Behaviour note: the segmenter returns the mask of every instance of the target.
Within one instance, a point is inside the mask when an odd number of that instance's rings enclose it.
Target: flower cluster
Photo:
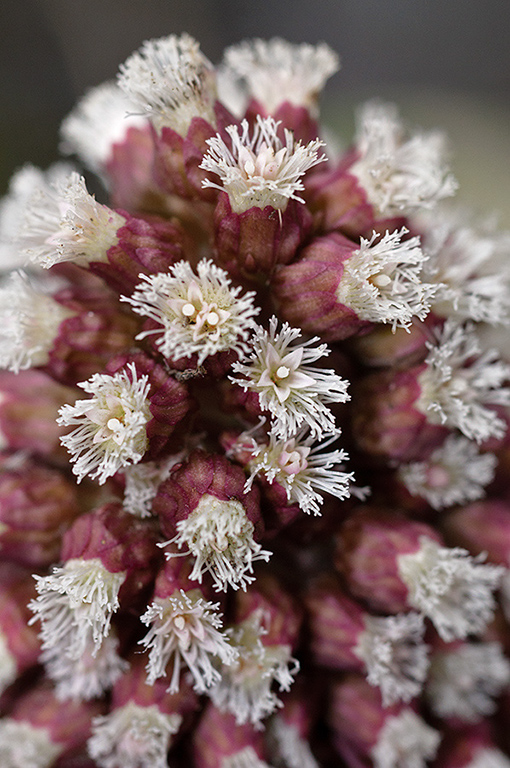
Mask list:
[[[361,108],[353,144],[339,160],[327,149],[319,122],[319,93],[340,62],[329,46],[254,40],[230,47],[218,67],[209,61],[193,38],[186,34],[147,41],[121,65],[118,79],[91,90],[61,125],[62,150],[75,158],[42,171],[27,165],[16,174],[0,207],[0,438],[0,764],[14,768],[160,768],[183,765],[199,768],[509,768],[508,720],[510,713],[510,486],[510,364],[483,340],[486,323],[503,329],[510,319],[509,273],[498,265],[510,249],[510,235],[471,221],[449,203],[458,186],[448,165],[445,136],[404,127],[395,106],[372,102]],[[99,178],[89,192],[80,164]]]

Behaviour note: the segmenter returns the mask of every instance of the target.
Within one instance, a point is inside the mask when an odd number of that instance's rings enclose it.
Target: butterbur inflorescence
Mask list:
[[[373,102],[360,109],[354,143],[339,160],[327,148],[319,121],[319,94],[339,59],[328,46],[254,40],[230,47],[216,68],[188,34],[147,41],[121,66],[118,80],[91,89],[62,125],[62,149],[76,160],[41,171],[28,165],[17,172],[0,207],[0,338],[0,753],[2,766],[129,768],[327,768],[341,764],[351,768],[502,768],[510,765],[508,734],[504,722],[510,699],[510,496],[508,484],[510,363],[483,341],[482,325],[507,325],[510,302],[508,271],[497,266],[510,248],[510,237],[444,203],[458,188],[448,164],[445,136],[407,129],[394,106]],[[79,163],[101,179],[88,186]]]

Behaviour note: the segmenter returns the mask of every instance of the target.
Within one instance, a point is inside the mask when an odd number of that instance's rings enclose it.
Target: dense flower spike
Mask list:
[[[118,81],[119,85],[153,122],[158,129],[166,126],[170,127],[180,134],[185,135],[193,117],[199,116],[215,124],[213,108],[216,96],[215,87],[214,68],[200,50],[197,42],[187,34],[178,37],[174,35],[156,40],[146,41],[140,49],[129,57],[122,66]]]
[[[255,292],[248,292],[240,297],[241,287],[232,287],[227,273],[206,259],[198,263],[196,275],[188,262],[182,261],[174,265],[166,275],[162,273],[148,277],[142,276],[145,282],[140,283],[131,297],[122,297],[138,314],[149,317],[162,327],[142,332],[137,338],[142,339],[148,336],[157,335],[156,346],[167,358],[175,359],[197,355],[197,365],[201,366],[206,358],[219,352],[234,352],[243,357],[248,350],[247,340],[255,325],[253,318],[260,311],[253,304]]]
[[[280,211],[285,210],[290,199],[304,202],[297,193],[305,189],[302,178],[309,169],[326,159],[319,151],[324,144],[318,139],[307,144],[295,143],[291,132],[284,128],[285,144],[278,136],[279,123],[272,118],[258,118],[252,134],[249,124],[246,120],[241,123],[241,134],[237,126],[228,126],[226,130],[232,141],[229,148],[220,134],[206,141],[210,148],[201,164],[201,168],[220,177],[221,185],[208,179],[204,179],[203,186],[225,190],[229,197],[232,210],[236,213],[241,213],[253,207],[262,208],[269,206]]]
[[[502,330],[510,316],[510,235],[442,203],[458,186],[448,168],[445,136],[438,132],[407,132],[394,106],[372,102],[360,110],[354,142],[332,139],[319,123],[319,93],[340,62],[328,46],[255,39],[229,47],[219,68],[207,59],[193,38],[184,33],[146,41],[121,66],[118,80],[91,89],[61,126],[62,148],[99,176],[101,198],[88,193],[99,186],[63,163],[42,171],[28,165],[16,172],[0,210],[0,763],[7,768],[330,768],[509,768],[510,650],[510,362]]]

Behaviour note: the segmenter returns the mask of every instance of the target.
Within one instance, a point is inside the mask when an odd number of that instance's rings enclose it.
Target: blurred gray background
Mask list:
[[[406,120],[423,127],[443,127],[449,133],[453,150],[453,167],[461,183],[461,198],[483,210],[498,210],[504,223],[510,226],[510,0],[315,0],[148,0],[0,0],[0,195],[6,189],[11,172],[28,160],[44,167],[58,156],[58,125],[86,88],[115,76],[119,64],[147,38],[187,31],[199,40],[206,55],[217,63],[225,46],[245,38],[281,36],[296,43],[325,41],[341,54],[343,68],[328,85],[323,102],[326,120],[348,140],[351,134],[353,106],[366,98],[380,96],[397,101]]]

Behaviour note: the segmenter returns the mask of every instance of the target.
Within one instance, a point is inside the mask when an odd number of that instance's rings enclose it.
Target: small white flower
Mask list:
[[[477,500],[485,495],[484,488],[492,482],[497,464],[497,457],[491,453],[480,454],[476,445],[465,437],[451,434],[442,445],[436,449],[426,461],[400,465],[398,472],[398,477],[412,495],[423,498],[435,509],[439,510],[444,508]]]
[[[333,415],[326,403],[345,402],[351,398],[347,393],[348,382],[340,377],[332,370],[313,367],[309,365],[330,353],[326,344],[310,347],[317,341],[317,337],[298,345],[293,343],[301,336],[301,331],[284,323],[281,331],[277,333],[278,318],[272,317],[269,332],[259,326],[252,341],[252,354],[246,363],[236,362],[233,367],[234,372],[245,376],[239,379],[231,378],[232,382],[258,394],[261,408],[270,411],[273,418],[271,434],[286,440],[296,435],[305,424],[315,439],[327,434],[337,433]]]
[[[478,750],[475,757],[468,765],[467,763],[466,768],[510,768],[510,761],[499,749],[493,748],[486,748]]]
[[[209,572],[212,577],[216,591],[226,591],[228,586],[245,590],[247,585],[254,581],[253,570],[253,563],[260,560],[268,561],[271,552],[264,550],[253,538],[254,526],[247,516],[244,506],[236,499],[222,500],[206,493],[196,507],[187,518],[176,522],[177,536],[161,545],[175,544],[179,548],[185,547],[188,553],[195,557],[195,563],[189,578],[201,583],[203,574]],[[167,560],[177,555],[170,552],[166,552]]]
[[[221,764],[221,768],[272,768],[266,762],[261,760],[257,755],[255,751],[252,747],[248,746],[240,751],[226,757],[222,758]]]
[[[380,688],[384,707],[400,701],[407,702],[420,694],[427,675],[429,665],[428,648],[423,641],[425,628],[423,618],[419,614],[411,613],[385,617],[366,616],[364,629],[353,652],[366,664],[368,683]]]
[[[50,768],[64,749],[63,743],[53,742],[48,728],[33,726],[28,722],[7,717],[0,719],[0,763],[3,768]]]
[[[65,179],[36,189],[26,204],[26,208],[20,224],[17,238],[25,258],[47,269],[57,263],[71,261],[80,265],[86,265],[92,261],[107,261],[107,251],[118,241],[117,232],[125,223],[125,218],[97,201],[86,189],[85,180],[76,173],[72,173]]]
[[[306,514],[320,515],[320,507],[323,501],[322,491],[341,499],[349,498],[350,492],[349,487],[354,474],[342,471],[341,466],[348,458],[347,452],[339,449],[325,453],[322,449],[332,441],[336,439],[336,435],[323,443],[315,444],[311,437],[304,439],[302,434],[284,441],[270,435],[268,444],[257,445],[253,449],[253,457],[248,465],[251,473],[246,485],[247,490],[251,485],[254,477],[259,474],[263,474],[270,483],[277,482],[285,489],[288,501],[297,503]]]
[[[263,208],[270,206],[281,211],[286,209],[289,199],[305,202],[296,193],[304,189],[302,177],[310,168],[326,159],[324,155],[319,156],[318,152],[323,143],[317,139],[306,144],[294,143],[293,133],[284,128],[285,144],[276,134],[280,123],[270,117],[264,118],[259,116],[250,138],[250,126],[246,120],[242,120],[240,133],[238,126],[232,125],[225,129],[231,140],[231,147],[227,146],[219,134],[207,140],[209,147],[200,167],[219,176],[222,184],[218,184],[208,179],[204,179],[203,186],[227,191],[232,209],[236,213],[241,213],[253,207]]]
[[[228,666],[237,659],[238,652],[230,643],[228,635],[220,629],[223,627],[221,616],[218,611],[219,605],[205,600],[199,590],[184,591],[179,590],[166,599],[156,598],[141,618],[142,622],[151,628],[148,633],[140,642],[149,651],[148,672],[148,682],[151,686],[157,679],[166,675],[169,662],[174,663],[168,690],[172,693],[178,692],[181,667],[186,666],[192,674],[197,692],[204,693],[210,686],[219,681],[220,675],[211,662],[215,659]]]
[[[148,395],[150,387],[146,374],[138,378],[134,364],[129,364],[126,369],[113,375],[95,374],[88,380],[77,385],[93,396],[87,400],[77,400],[74,405],[65,404],[60,410],[58,425],[76,427],[70,433],[62,437],[61,441],[71,454],[70,461],[74,464],[73,471],[78,477],[78,483],[87,475],[101,484],[123,467],[141,461],[148,444],[146,425],[151,418]]]
[[[438,284],[438,290],[433,303],[434,313],[440,316],[491,323],[508,323],[510,319],[510,275],[506,262],[510,247],[510,236],[508,232],[496,233],[493,221],[474,226],[463,211],[439,210],[431,214],[417,216],[416,225],[425,233],[423,239],[424,249],[429,257],[424,265],[424,274],[427,280]]]
[[[408,330],[414,317],[424,320],[430,309],[431,302],[437,288],[434,284],[422,281],[422,270],[426,257],[420,247],[420,239],[416,237],[401,241],[408,231],[404,226],[400,231],[386,232],[382,238],[374,231],[370,239],[360,238],[360,247],[344,262],[344,271],[337,290],[338,301],[354,310],[360,319],[378,323],[390,323],[394,332],[398,326]]]
[[[52,185],[64,182],[73,171],[73,166],[62,162],[54,164],[44,172],[29,163],[20,169],[11,177],[8,194],[0,200],[0,270],[3,271],[26,266],[27,256],[19,241],[20,229],[24,220],[27,206],[38,190],[41,195]]]
[[[426,695],[435,714],[442,718],[456,717],[466,722],[475,723],[492,714],[496,711],[497,706],[494,700],[510,683],[510,662],[505,658],[500,642],[482,642],[480,643],[467,643],[453,650],[433,654],[431,661],[430,674],[426,687]]]
[[[164,38],[145,41],[139,50],[133,53],[120,68],[118,83],[120,87],[135,104],[151,119],[158,130],[164,127],[169,127],[185,137],[193,117],[201,117],[213,125],[215,124],[214,105],[216,98],[215,78],[213,65],[202,53],[196,40],[186,34],[179,36],[172,35]]]
[[[409,590],[408,600],[410,605],[430,618],[441,638],[447,642],[482,633],[493,617],[496,605],[493,593],[497,588],[504,571],[502,567],[484,564],[484,556],[472,557],[469,552],[461,548],[447,548],[426,537],[421,537],[420,546],[417,552],[398,556],[399,574]]]
[[[136,313],[151,318],[163,327],[140,333],[137,340],[155,334],[159,336],[156,343],[163,355],[176,358],[197,354],[199,367],[209,355],[231,350],[242,356],[248,349],[246,342],[255,325],[253,318],[260,310],[252,304],[256,293],[249,291],[240,296],[241,288],[232,286],[227,272],[213,264],[211,260],[203,259],[198,263],[196,275],[188,261],[181,261],[171,267],[168,274],[164,273],[148,276],[140,275],[144,282],[140,283],[131,297],[122,297],[123,301],[128,302]]]
[[[63,567],[54,566],[51,574],[47,576],[34,575],[38,596],[28,604],[34,615],[30,622],[40,621],[42,626],[40,633],[43,651],[51,652],[57,650],[73,659],[79,659],[86,653],[97,654],[104,639],[108,636],[112,617],[119,607],[118,594],[126,575],[125,572],[111,573],[103,565],[99,558],[89,560],[73,559],[67,561]]]
[[[302,738],[297,727],[289,723],[280,714],[274,714],[269,722],[267,730],[267,740],[272,754],[276,755],[276,764],[286,766],[286,768],[319,768],[319,765],[312,753],[308,742]]]
[[[94,718],[92,726],[92,734],[87,743],[89,754],[101,768],[168,768],[167,755],[173,735],[179,731],[182,721],[182,716],[176,713],[170,714],[163,714],[156,705],[142,706],[130,701],[125,705],[114,709],[107,715]]]
[[[436,333],[437,342],[433,344],[427,342],[429,353],[425,361],[427,367],[419,377],[421,394],[415,406],[424,413],[432,423],[458,428],[466,437],[479,443],[491,437],[502,438],[506,432],[506,424],[489,405],[510,405],[510,388],[502,386],[510,377],[510,366],[500,360],[496,350],[490,349],[480,354],[480,346],[473,325],[469,323],[462,325],[453,320],[447,320],[442,330]]]
[[[114,144],[123,140],[131,126],[142,127],[148,123],[144,117],[132,114],[135,107],[115,82],[106,82],[89,90],[63,122],[61,126],[62,142],[60,148],[66,154],[76,153],[89,169],[103,176],[104,166],[110,156]]]
[[[240,80],[248,96],[258,101],[268,113],[272,113],[282,104],[286,102],[309,109],[313,115],[317,115],[317,100],[326,80],[339,69],[339,57],[325,42],[317,45],[291,43],[279,38],[274,38],[268,41],[257,39],[242,42],[226,49],[224,56],[224,64],[234,77]]]
[[[299,663],[291,655],[291,647],[287,645],[265,646],[260,639],[267,633],[263,611],[254,611],[251,617],[232,629],[232,642],[239,652],[238,660],[230,665],[220,667],[221,680],[208,691],[213,702],[221,711],[229,712],[235,716],[237,724],[242,725],[249,722],[257,729],[262,728],[262,720],[281,706],[281,702],[271,689],[274,682],[278,683],[280,691],[288,691],[294,680],[294,676],[299,670]]]
[[[0,284],[0,368],[8,369],[16,373],[27,368],[45,365],[49,359],[49,352],[53,346],[61,323],[75,314],[60,304],[47,294],[48,287],[32,278],[22,271],[16,271]]]
[[[425,768],[427,762],[434,758],[441,738],[439,732],[427,725],[422,718],[410,709],[403,709],[398,715],[388,717],[379,734],[378,740],[371,752],[371,756],[374,762],[374,768]]]
[[[445,138],[440,132],[416,133],[406,140],[395,106],[370,102],[359,111],[356,144],[360,157],[348,171],[358,178],[366,192],[369,201],[380,215],[389,216],[409,213],[418,208],[431,208],[441,199],[453,195],[457,188],[457,183],[450,173],[445,160]]]
[[[90,626],[83,634],[85,640],[82,644],[83,650],[80,656],[72,655],[67,650],[65,637],[53,647],[47,647],[43,650],[40,658],[49,679],[53,681],[57,698],[64,700],[86,701],[102,697],[128,669],[129,665],[118,653],[119,641],[114,629],[110,627],[108,635],[102,639],[100,646],[97,650],[93,637],[93,630]],[[71,641],[74,630],[72,626],[67,639]]]

